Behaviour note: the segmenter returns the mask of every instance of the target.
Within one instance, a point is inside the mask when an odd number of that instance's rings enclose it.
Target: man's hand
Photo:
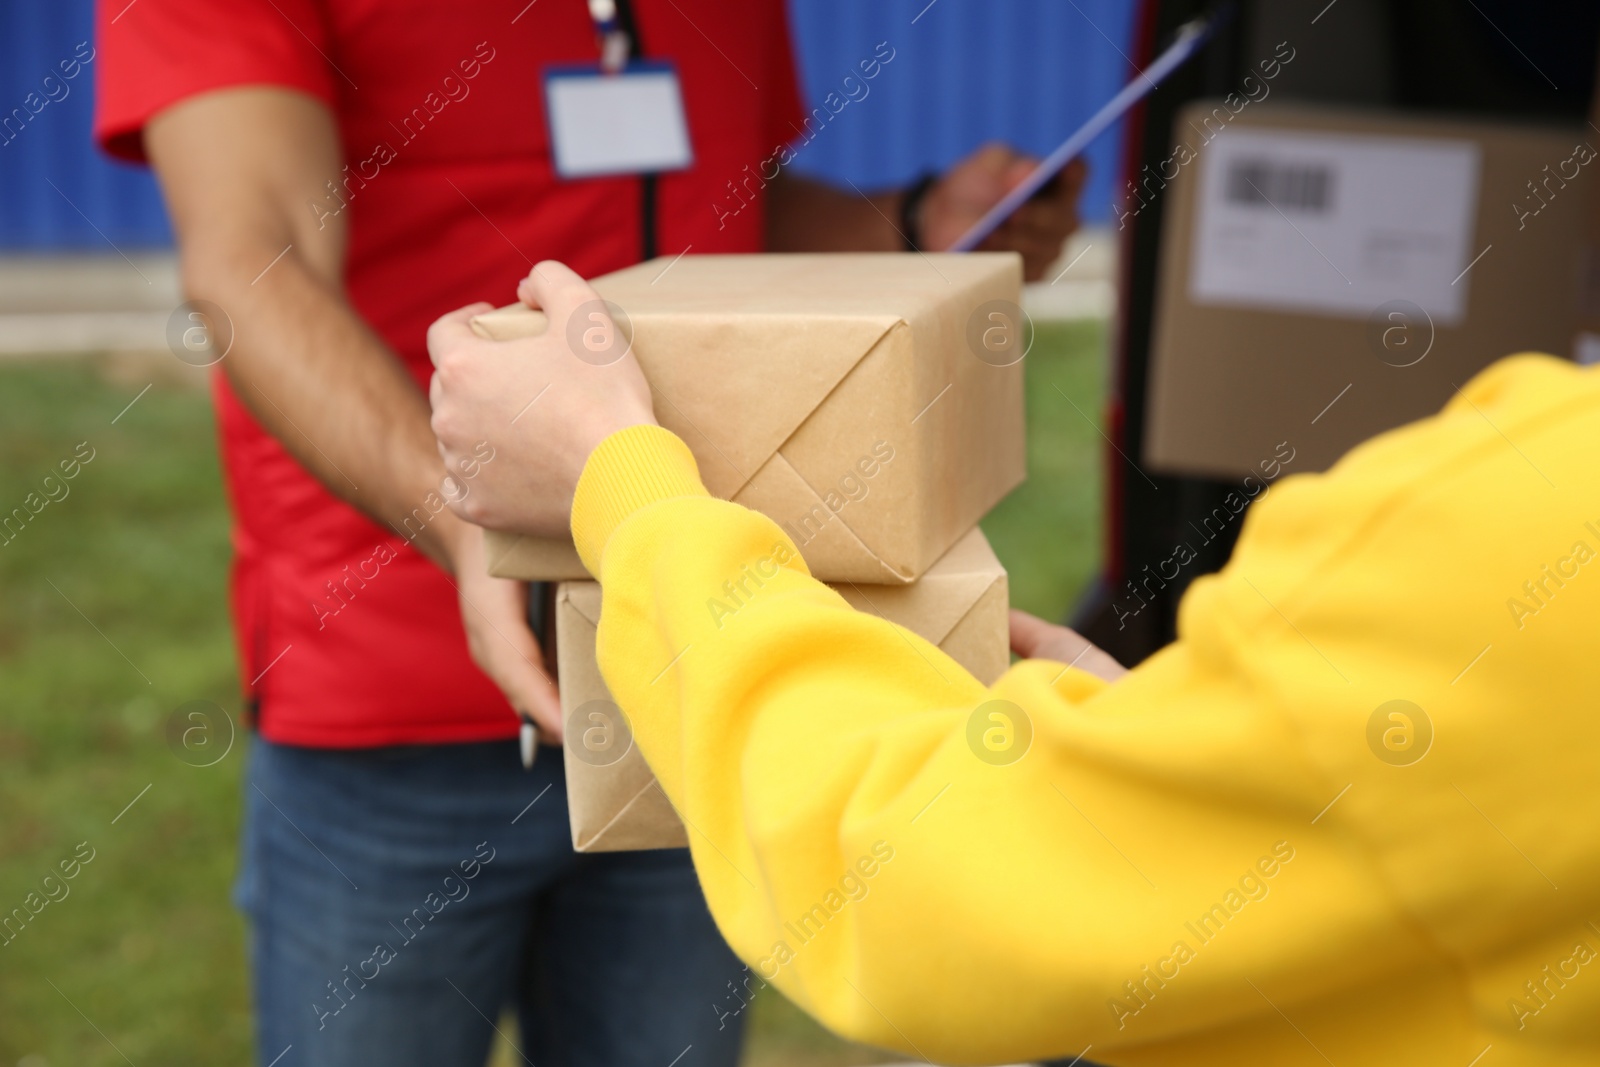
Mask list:
[[[1026,659],[1045,659],[1070,665],[1113,683],[1128,673],[1127,669],[1070,628],[1053,625],[1026,612],[1013,609],[1010,613],[1011,650]]]
[[[528,626],[528,586],[522,582],[489,576],[482,529],[463,525],[454,547],[453,563],[461,613],[473,661],[497,686],[520,715],[533,718],[543,742],[556,745],[562,741],[563,719],[557,688],[548,676],[538,644]]]
[[[924,248],[931,251],[947,249],[996,203],[1030,174],[1039,161],[1002,144],[989,144],[973,153],[942,175],[920,204],[916,219]],[[1087,175],[1087,166],[1081,158],[1068,165],[1061,174],[1022,206],[979,246],[979,250],[1012,250],[1023,256],[1025,280],[1040,280],[1048,266],[1058,258],[1065,240],[1078,228],[1077,201]]]
[[[483,467],[470,493],[450,503],[458,515],[481,526],[549,536],[567,533],[574,491],[589,454],[609,435],[628,426],[655,423],[649,388],[636,360],[596,292],[571,269],[553,260],[539,263],[517,291],[524,304],[544,310],[551,325],[543,335],[506,342],[485,340],[472,333],[468,320],[491,308],[486,304],[471,305],[439,318],[428,330],[428,348],[436,369],[431,383],[432,425],[448,470],[468,461],[475,443],[487,440],[504,460]]]
[[[766,236],[770,252],[903,251],[908,236],[897,225],[905,198],[900,190],[868,196],[784,173],[770,185]],[[976,221],[1031,172],[1037,161],[999,143],[985,146],[955,165],[932,186],[914,212],[920,246],[929,251],[946,250]],[[1088,170],[1080,159],[1069,166],[1019,209],[979,247],[983,250],[1016,251],[1023,255],[1025,280],[1037,281],[1060,254],[1064,241],[1078,228],[1077,202]]]

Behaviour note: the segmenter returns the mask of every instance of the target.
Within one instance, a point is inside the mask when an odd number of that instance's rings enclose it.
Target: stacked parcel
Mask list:
[[[938,645],[987,684],[1008,665],[1006,574],[975,523],[1025,476],[1019,259],[1012,254],[683,256],[646,263],[593,280],[651,384],[658,420],[689,444],[711,493],[759,510],[778,522],[799,549],[812,573],[862,610],[874,612]],[[555,598],[555,664],[567,721],[565,758],[574,845],[580,852],[683,846],[687,835],[635,746],[594,662],[601,597],[569,542],[492,533],[490,570],[501,577],[560,582]],[[472,324],[481,335],[502,340],[544,331],[544,316],[518,307],[480,315]]]

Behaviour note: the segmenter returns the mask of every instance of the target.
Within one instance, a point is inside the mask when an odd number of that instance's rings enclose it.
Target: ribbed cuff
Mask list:
[[[576,489],[571,524],[574,542],[589,572],[599,577],[602,553],[615,529],[634,512],[657,501],[676,497],[709,495],[699,477],[697,463],[685,443],[673,433],[656,425],[636,425],[611,434],[589,456]]]

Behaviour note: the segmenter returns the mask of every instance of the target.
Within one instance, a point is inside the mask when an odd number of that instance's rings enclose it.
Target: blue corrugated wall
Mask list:
[[[1125,81],[1134,0],[920,0],[791,0],[791,15],[807,98],[820,105],[829,92],[856,95],[797,156],[795,169],[825,179],[848,180],[864,189],[894,185],[948,164],[988,139],[1006,140],[1038,154],[1049,150]],[[158,192],[146,171],[107,161],[90,144],[94,61],[69,82],[57,64],[72,60],[80,42],[93,42],[91,0],[3,0],[0,4],[0,117],[27,110],[26,98],[59,97],[0,136],[0,248],[106,250],[164,246],[171,240]],[[1093,179],[1084,200],[1085,216],[1093,221],[1107,218],[1114,165],[1113,136],[1106,136],[1091,152]],[[895,56],[867,86],[867,95],[842,80],[883,41]]]
[[[841,94],[842,79],[882,41],[894,49],[894,58],[870,84],[866,98],[847,104],[796,158],[795,169],[821,178],[847,178],[864,189],[902,184],[927,170],[941,169],[988,140],[1004,140],[1040,156],[1052,150],[1134,74],[1123,53],[1129,54],[1136,0],[884,0],[790,0],[790,12],[807,100],[819,103],[829,91]],[[1114,129],[1090,148],[1091,181],[1081,204],[1086,220],[1109,219],[1118,132]]]
[[[65,80],[59,63],[72,60],[82,41],[94,48],[91,0],[0,0],[0,120],[11,118],[10,128],[0,128],[0,248],[37,250],[71,249],[112,251],[108,241],[123,249],[167,245],[170,235],[158,191],[146,170],[107,161],[89,141],[96,62],[85,63],[75,79]],[[37,100],[57,96],[21,124],[12,111],[27,115],[29,93]]]

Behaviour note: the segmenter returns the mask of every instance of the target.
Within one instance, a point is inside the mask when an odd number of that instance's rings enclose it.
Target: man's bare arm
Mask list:
[[[348,305],[341,282],[347,235],[345,216],[324,215],[320,222],[306,204],[323,200],[325,181],[339,179],[342,163],[333,117],[321,103],[293,91],[248,87],[197,96],[160,113],[145,130],[147,151],[162,184],[178,238],[184,287],[190,298],[213,301],[233,320],[234,342],[221,368],[255,418],[332,492],[396,531],[445,475],[428,422],[428,404],[397,358]],[[451,569],[461,524],[443,512],[416,537],[415,545],[443,568]]]
[[[900,232],[903,193],[899,190],[862,196],[801,177],[782,173],[768,188],[767,249],[776,252],[809,251],[904,251],[906,236]]]
[[[486,576],[482,532],[441,508],[417,533],[404,522],[436,492],[448,474],[438,454],[426,398],[396,356],[349,305],[341,283],[347,233],[343,216],[317,216],[306,204],[322,199],[326,181],[339,179],[342,163],[334,119],[321,103],[295,91],[259,87],[223,90],[194,97],[165,110],[148,124],[144,137],[177,233],[184,287],[190,298],[212,301],[230,317],[235,337],[221,368],[250,412],[329,490],[389,528],[402,532],[438,565],[455,574],[465,628],[474,661],[493,679],[518,711],[535,717],[546,740],[560,740],[560,705],[526,621],[526,590],[522,584]]]

